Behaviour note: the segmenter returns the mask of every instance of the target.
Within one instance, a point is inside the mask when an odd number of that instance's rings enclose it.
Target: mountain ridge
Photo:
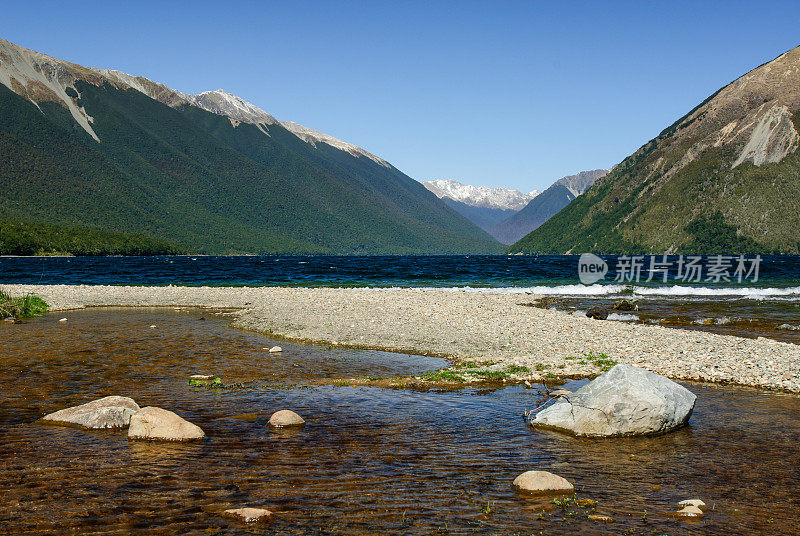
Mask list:
[[[623,161],[602,181],[552,219],[512,246],[510,252],[545,253],[585,252],[610,253],[648,252],[740,253],[754,251],[798,252],[800,245],[800,218],[797,201],[800,197],[800,118],[800,47],[796,47],[749,71],[710,96]],[[704,233],[701,241],[694,233],[699,223],[715,226],[715,231]],[[739,238],[722,243],[708,237],[733,236]]]
[[[440,198],[446,197],[470,206],[516,211],[522,209],[527,203],[541,192],[535,189],[527,194],[520,191],[503,187],[491,187],[467,185],[453,179],[437,179],[421,182],[425,187]]]
[[[0,40],[0,154],[6,164],[0,167],[0,216],[10,219],[112,232],[135,232],[173,243],[190,251],[220,253],[455,253],[500,252],[501,246],[417,183],[383,160],[355,146],[305,127],[301,136],[289,130],[267,112],[221,89],[190,96],[153,81],[112,70],[87,68]]]
[[[523,208],[489,230],[490,234],[502,243],[512,244],[543,224],[578,197],[588,190],[596,182],[607,174],[609,170],[601,169],[583,171],[581,172],[560,178],[544,191],[529,202]]]

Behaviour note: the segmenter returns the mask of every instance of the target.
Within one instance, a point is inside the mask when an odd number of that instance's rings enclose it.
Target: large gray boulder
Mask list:
[[[79,426],[87,429],[106,428],[119,428],[128,426],[133,415],[140,409],[136,402],[131,398],[119,396],[108,396],[81,405],[67,408],[54,412],[42,417],[41,421],[50,424],[73,426]]]
[[[619,364],[572,394],[563,396],[531,418],[530,425],[557,429],[581,436],[627,436],[656,434],[668,432],[685,425],[691,416],[696,398],[689,390],[666,378],[643,369],[624,364]]]
[[[131,418],[128,434],[128,439],[147,440],[176,441],[185,441],[202,439],[206,436],[201,428],[185,420],[173,412],[156,407],[144,407]]]

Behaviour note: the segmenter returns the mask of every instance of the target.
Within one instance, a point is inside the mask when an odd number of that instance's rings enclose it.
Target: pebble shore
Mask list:
[[[55,312],[92,306],[191,307],[237,308],[233,326],[292,339],[450,357],[455,359],[493,361],[496,367],[520,366],[530,368],[532,381],[550,374],[573,377],[597,375],[597,365],[583,358],[587,354],[605,354],[616,362],[639,366],[674,379],[727,383],[800,393],[800,346],[761,338],[757,340],[679,329],[586,318],[547,309],[521,306],[531,297],[520,295],[422,289],[407,289],[240,287],[142,287],[59,285],[0,285],[0,289],[12,295],[36,294],[44,298]]]

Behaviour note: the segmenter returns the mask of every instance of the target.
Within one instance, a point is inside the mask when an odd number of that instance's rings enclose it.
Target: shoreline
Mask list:
[[[1,285],[0,289],[12,295],[37,294],[56,312],[96,306],[161,307],[209,307],[238,309],[231,326],[289,340],[445,357],[458,361],[491,361],[495,370],[524,366],[530,372],[529,381],[542,381],[553,375],[568,377],[590,377],[603,372],[596,362],[601,354],[614,362],[636,365],[677,380],[732,384],[800,394],[800,346],[767,339],[754,339],[664,327],[585,318],[558,311],[522,306],[519,295],[479,293],[411,288],[240,287],[145,287],[78,285]]]

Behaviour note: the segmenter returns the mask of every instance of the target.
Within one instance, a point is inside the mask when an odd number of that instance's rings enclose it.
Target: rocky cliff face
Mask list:
[[[652,252],[725,249],[721,253],[744,249],[772,251],[797,252],[800,238],[800,160],[797,149],[800,144],[800,51],[798,47],[753,70],[721,89],[618,165],[607,177],[551,220],[514,246],[513,251],[542,252],[608,252],[641,251]],[[712,219],[718,223],[701,239],[691,230],[690,223]],[[737,237],[711,243],[709,237],[724,236]]]

